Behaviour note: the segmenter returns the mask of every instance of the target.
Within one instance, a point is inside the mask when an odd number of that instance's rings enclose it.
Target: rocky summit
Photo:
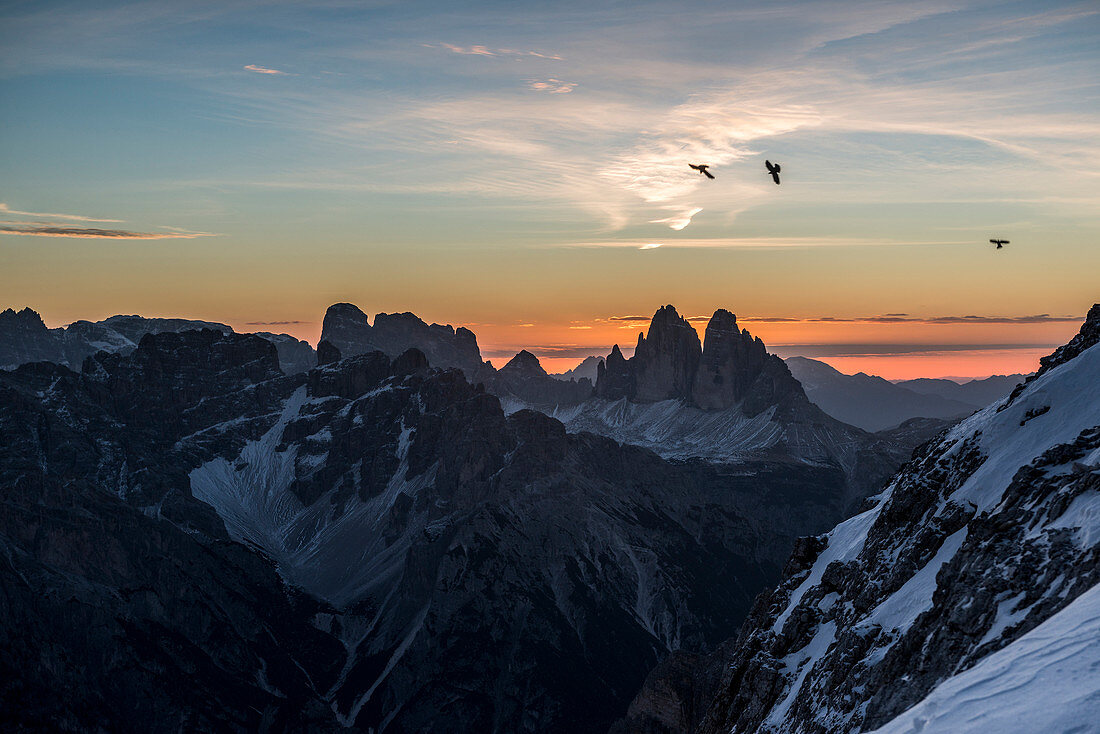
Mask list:
[[[801,388],[780,359],[769,354],[763,342],[738,328],[735,315],[724,309],[717,310],[709,320],[702,346],[694,328],[671,304],[656,311],[646,335],[640,334],[633,358],[626,360],[616,345],[598,377],[595,394],[608,399],[625,398],[633,402],[645,403],[674,399],[704,410],[723,410],[738,405],[749,418],[772,406],[788,407],[787,402],[805,398]]]
[[[417,348],[426,355],[432,365],[442,368],[456,368],[461,370],[472,380],[477,379],[483,371],[483,364],[475,335],[468,328],[437,324],[428,324],[412,313],[377,314],[373,326],[369,322],[366,314],[355,305],[347,303],[337,303],[328,308],[323,320],[321,339],[336,349],[343,358],[378,350],[394,358],[411,348]]]

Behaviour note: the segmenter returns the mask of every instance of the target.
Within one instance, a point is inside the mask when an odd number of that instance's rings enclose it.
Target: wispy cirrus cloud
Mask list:
[[[484,45],[473,45],[464,47],[448,43],[421,45],[427,48],[441,48],[462,55],[489,56],[526,56],[550,60],[560,61],[564,58],[556,54],[551,54],[530,50],[524,50],[505,48],[490,48]]]
[[[278,320],[276,321],[253,321],[245,322],[245,325],[252,326],[278,326],[297,325],[312,324],[317,322],[312,321],[296,320]]]
[[[697,214],[704,210],[700,207],[695,207],[684,211],[677,215],[669,217],[651,220],[650,223],[661,224],[666,224],[672,229],[678,231],[682,230],[691,223],[693,217]],[[638,249],[652,249],[647,245],[643,245]]]
[[[775,249],[841,247],[918,246],[986,246],[985,240],[900,240],[881,238],[836,237],[723,237],[719,238],[688,238],[671,240],[661,243],[639,240],[610,240],[582,242],[564,242],[547,246],[558,248],[622,248],[648,250],[660,247],[671,249]],[[665,223],[676,219],[670,218],[666,220],[654,220],[654,223]],[[697,211],[685,213],[694,216]],[[682,225],[673,229],[683,229]]]
[[[564,94],[571,93],[577,86],[577,82],[568,82],[553,78],[542,80],[529,80],[528,87],[533,90],[546,92],[552,94]]]
[[[59,219],[98,223],[117,223],[123,221],[118,219],[96,218],[79,215],[52,213],[31,212],[11,209],[6,203],[0,202],[0,214],[9,216]]]
[[[243,67],[246,70],[255,73],[270,75],[288,75],[287,72],[254,64],[250,64]]]
[[[30,236],[68,238],[82,238],[126,240],[192,239],[202,237],[217,236],[212,233],[192,232],[164,232],[160,233],[140,232],[117,229],[107,229],[80,227],[67,227],[44,225],[26,225],[8,222],[0,222],[0,234]]]

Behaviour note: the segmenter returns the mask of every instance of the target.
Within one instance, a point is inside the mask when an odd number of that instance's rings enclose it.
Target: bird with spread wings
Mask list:
[[[700,173],[708,178],[713,180],[715,177],[708,171],[709,165],[705,164],[688,164],[690,168],[696,170]]]

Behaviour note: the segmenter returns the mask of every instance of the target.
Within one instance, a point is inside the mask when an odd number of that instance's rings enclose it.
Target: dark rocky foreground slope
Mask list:
[[[560,423],[534,411],[503,412],[498,400],[453,371],[432,370],[421,352],[363,354],[294,376],[281,373],[275,345],[258,337],[207,330],[145,335],[130,354],[101,352],[85,360],[79,373],[54,364],[33,363],[0,375],[0,636],[0,716],[9,728],[38,726],[79,731],[322,730],[341,725],[388,731],[604,731],[624,710],[648,669],[675,648],[698,650],[719,642],[744,616],[755,593],[773,580],[796,535],[819,531],[840,517],[845,478],[835,467],[759,461],[730,466],[668,461],[653,453],[590,434],[568,434]]]
[[[801,540],[787,563],[781,584],[758,598],[738,637],[707,658],[674,657],[655,670],[615,732],[884,732],[1094,732],[1100,712],[1100,380],[1100,305],[1095,305],[1075,340],[1043,359],[1039,372],[1007,397],[970,417],[921,450],[894,478],[869,509],[822,535]]]
[[[215,512],[190,497],[187,469],[192,460],[170,449],[178,437],[213,420],[209,411],[225,410],[239,399],[262,411],[273,392],[250,388],[260,380],[280,381],[274,346],[258,338],[225,336],[209,331],[147,338],[130,358],[104,354],[89,361],[84,375],[44,362],[0,374],[0,728],[6,731],[259,731],[336,730],[339,725],[323,697],[347,657],[342,644],[310,623],[322,604],[284,585],[267,558],[230,540]]]

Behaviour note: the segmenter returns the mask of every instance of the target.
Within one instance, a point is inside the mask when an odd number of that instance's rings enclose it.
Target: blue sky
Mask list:
[[[918,3],[499,3],[271,2],[7,3],[0,7],[0,287],[14,306],[33,305],[53,323],[126,311],[189,315],[238,323],[261,320],[303,321],[302,335],[316,332],[324,305],[351,299],[368,311],[413,310],[430,319],[476,325],[503,350],[522,344],[519,324],[536,323],[541,337],[605,319],[673,302],[692,315],[725,306],[745,315],[815,319],[886,314],[1022,316],[1043,313],[1079,317],[1096,298],[1100,215],[1100,8],[1095,3],[922,2]],[[1008,326],[947,333],[931,326],[904,332],[911,340],[1032,344],[1063,339],[1070,322],[1041,333]],[[771,342],[870,340],[898,343],[900,334],[804,332],[771,333]],[[775,187],[762,169],[765,157],[783,164],[783,186]],[[717,178],[710,182],[687,169],[687,162],[709,162]],[[994,235],[1014,240],[994,261],[986,240]]]

